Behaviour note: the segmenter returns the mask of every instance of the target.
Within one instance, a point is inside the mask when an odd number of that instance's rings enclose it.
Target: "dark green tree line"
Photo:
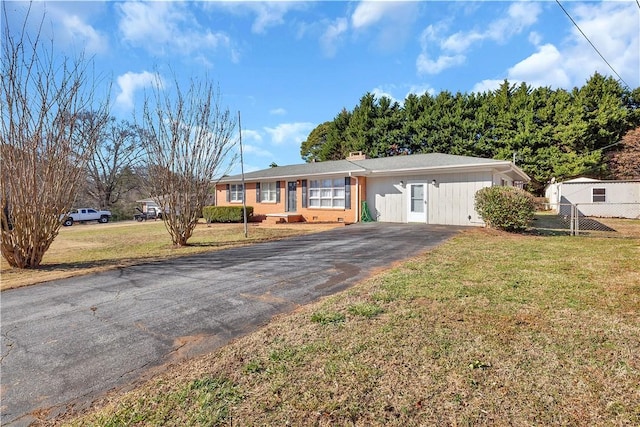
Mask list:
[[[434,96],[427,93],[421,95],[409,94],[402,105],[385,97],[377,98],[371,93],[365,94],[351,112],[345,108],[331,121],[320,124],[301,145],[301,157],[308,162],[342,159],[351,151],[361,151],[373,158],[397,155],[438,152],[510,160],[514,160],[532,178],[531,189],[538,192],[553,177],[560,180],[582,175],[600,178],[614,177],[610,162],[616,152],[622,149],[620,142],[626,133],[640,125],[640,87],[630,91],[614,79],[595,73],[582,87],[569,90],[544,87],[533,88],[525,83],[514,85],[505,80],[497,90],[480,93],[452,93],[444,91]]]

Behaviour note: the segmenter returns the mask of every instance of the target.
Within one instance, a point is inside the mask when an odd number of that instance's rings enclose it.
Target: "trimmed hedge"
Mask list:
[[[511,232],[517,232],[525,230],[535,214],[535,202],[533,196],[529,193],[521,189],[514,187],[507,187],[496,186],[484,188],[475,193],[475,208],[487,226]]]
[[[205,206],[203,209],[203,217],[208,223],[212,223],[216,222],[220,223],[237,222],[244,222],[243,213],[243,206]],[[246,208],[248,220],[253,214],[253,206],[247,206]]]

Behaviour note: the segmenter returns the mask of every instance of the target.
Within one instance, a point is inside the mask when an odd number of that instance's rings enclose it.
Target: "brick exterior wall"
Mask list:
[[[336,222],[353,223],[359,221],[360,209],[358,195],[362,198],[366,194],[365,181],[365,177],[359,177],[358,180],[359,191],[356,187],[356,178],[350,177],[350,208],[345,209],[323,208],[302,208],[303,190],[301,183],[302,179],[295,180],[297,184],[296,193],[296,202],[297,204],[295,212],[288,213],[301,215],[305,222]],[[257,182],[246,182],[246,205],[254,207],[254,220],[259,221],[266,219],[266,214],[280,214],[287,213],[286,209],[287,197],[287,182],[295,181],[292,179],[288,180],[280,180],[279,197],[279,203],[267,202],[256,202],[256,194]],[[218,184],[216,187],[216,206],[238,206],[242,204],[241,202],[227,202],[227,184]]]

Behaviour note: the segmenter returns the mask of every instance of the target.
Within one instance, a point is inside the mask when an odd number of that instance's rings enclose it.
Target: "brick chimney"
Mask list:
[[[346,159],[347,160],[351,161],[355,161],[367,159],[367,155],[365,153],[364,155],[362,151],[358,151],[354,152],[350,152]]]

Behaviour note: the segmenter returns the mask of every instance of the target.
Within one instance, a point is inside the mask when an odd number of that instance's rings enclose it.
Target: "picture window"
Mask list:
[[[309,180],[309,208],[345,208],[345,178],[337,178],[335,179]]]

